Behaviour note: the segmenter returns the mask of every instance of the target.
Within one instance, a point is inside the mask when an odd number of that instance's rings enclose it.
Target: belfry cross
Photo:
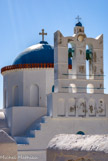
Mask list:
[[[78,21],[78,23],[81,19],[79,16],[79,14],[76,18]]]
[[[47,33],[44,33],[44,29],[42,29],[42,33],[39,33],[39,35],[42,35],[42,41],[44,41],[44,35],[47,35]]]

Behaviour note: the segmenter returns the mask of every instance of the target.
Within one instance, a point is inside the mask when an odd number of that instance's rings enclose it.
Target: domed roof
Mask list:
[[[54,48],[45,41],[41,41],[40,43],[35,45],[31,46],[25,50],[25,51],[18,55],[14,62],[13,61],[13,65],[21,64],[25,64],[40,63],[54,63]]]
[[[78,26],[82,27],[82,23],[79,21],[80,22],[76,23],[76,26]]]
[[[54,61],[54,50],[53,46],[49,45],[46,41],[42,41],[38,44],[36,44],[29,47],[23,52],[17,56],[13,63],[13,65],[22,64],[27,64],[42,63],[52,63],[53,65]],[[68,58],[68,64],[72,65],[72,61],[71,58]]]

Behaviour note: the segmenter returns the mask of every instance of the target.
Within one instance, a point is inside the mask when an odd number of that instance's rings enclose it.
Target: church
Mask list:
[[[39,43],[29,47],[16,57],[12,65],[6,66],[1,69],[1,73],[3,76],[3,108],[0,114],[0,129],[5,131],[14,138],[18,145],[18,154],[23,155],[37,155],[37,161],[45,161],[45,151],[50,140],[57,134],[80,134],[85,135],[104,134],[108,134],[108,95],[104,93],[104,77],[103,46],[103,34],[95,38],[89,38],[85,33],[83,26],[79,19],[74,28],[74,35],[65,37],[59,30],[54,33],[54,47],[48,44],[44,39],[44,35],[47,35],[42,28],[42,33],[38,33],[42,36],[42,41]]]

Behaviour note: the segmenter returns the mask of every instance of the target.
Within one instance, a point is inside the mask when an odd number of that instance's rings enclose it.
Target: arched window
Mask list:
[[[85,135],[86,134],[82,131],[79,131],[75,134],[81,135]]]
[[[39,89],[38,85],[34,84],[32,86],[31,84],[30,91],[30,106],[33,107],[38,107],[39,105]]]
[[[77,91],[76,85],[74,84],[70,84],[69,87],[69,93],[76,93]]]
[[[13,89],[12,96],[13,94],[12,98],[13,96],[13,106],[19,106],[19,90],[18,86],[14,86]]]
[[[92,93],[90,94],[94,93],[94,85],[92,84],[88,84],[87,87],[87,93]]]

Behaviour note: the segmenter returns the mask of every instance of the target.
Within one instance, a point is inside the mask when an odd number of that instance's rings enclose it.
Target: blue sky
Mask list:
[[[7,65],[11,65],[18,54],[28,47],[39,42],[41,38],[38,33],[39,33],[43,27],[48,34],[44,39],[49,42],[49,44],[53,45],[53,34],[56,30],[60,30],[63,34],[65,36],[73,35],[73,29],[76,23],[75,16],[80,15],[82,19],[82,23],[85,28],[85,32],[88,37],[95,37],[103,33],[104,35],[104,61],[105,83],[105,93],[108,93],[108,69],[107,71],[108,53],[107,55],[108,48],[108,0],[52,0],[0,0],[0,68],[1,68]],[[3,89],[3,78],[0,74],[0,106],[2,109],[2,102],[3,97],[2,93]]]

